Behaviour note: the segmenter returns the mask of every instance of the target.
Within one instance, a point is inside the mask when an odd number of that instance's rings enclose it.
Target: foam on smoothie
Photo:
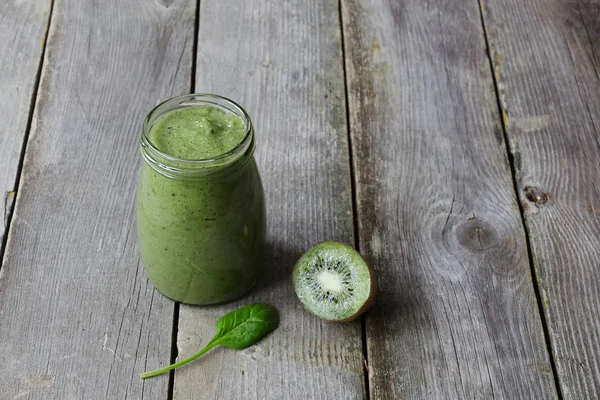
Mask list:
[[[238,116],[212,106],[199,106],[182,108],[174,110],[160,118],[151,129],[148,135],[148,140],[159,150],[174,157],[191,160],[198,160],[212,158],[224,154],[233,149],[242,142],[246,134],[246,128],[242,119]]]

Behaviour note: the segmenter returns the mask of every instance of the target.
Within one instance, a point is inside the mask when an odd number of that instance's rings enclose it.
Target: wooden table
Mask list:
[[[7,0],[0,2],[0,228],[2,264],[0,272],[0,399],[600,399],[600,0],[465,1],[305,0],[282,1],[252,0]],[[143,118],[158,101],[191,91],[218,93],[241,102],[253,117],[259,138],[256,156],[264,181],[269,219],[267,276],[254,292],[233,304],[203,308],[175,304],[152,289],[140,262],[135,229],[135,194],[140,164],[138,136]],[[326,323],[305,312],[292,292],[289,273],[301,251],[326,238],[354,244],[375,268],[380,288],[376,304],[362,321],[342,324]],[[281,310],[281,328],[257,345],[241,352],[220,348],[173,374],[142,381],[137,374],[194,353],[211,338],[219,315],[252,301],[266,301]]]

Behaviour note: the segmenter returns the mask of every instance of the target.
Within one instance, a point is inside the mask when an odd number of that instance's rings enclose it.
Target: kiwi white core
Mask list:
[[[328,292],[333,292],[337,293],[343,291],[342,281],[338,275],[326,270],[319,273],[317,278],[322,287],[323,291]]]

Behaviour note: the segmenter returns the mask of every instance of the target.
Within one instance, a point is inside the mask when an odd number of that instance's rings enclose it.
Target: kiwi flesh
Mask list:
[[[369,308],[373,301],[376,289],[375,279],[371,269],[357,251],[343,243],[332,241],[326,241],[313,246],[302,255],[294,267],[292,280],[295,293],[306,308],[320,318],[331,321],[349,321],[356,318]]]

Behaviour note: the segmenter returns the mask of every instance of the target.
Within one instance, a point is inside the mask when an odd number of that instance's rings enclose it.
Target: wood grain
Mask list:
[[[135,192],[140,163],[138,138],[143,118],[156,103],[170,96],[187,92],[190,84],[195,8],[194,0],[159,2],[129,0],[107,7],[94,0],[71,1],[55,0],[45,59],[19,190],[0,277],[0,398],[11,399],[167,398],[168,376],[142,381],[137,374],[170,362],[173,303],[156,293],[145,277],[140,264],[134,225]]]
[[[16,183],[23,145],[26,134],[32,100],[34,96],[40,63],[44,48],[46,31],[50,13],[51,1],[21,1],[9,0],[0,2],[0,68],[0,171],[0,241],[0,253],[5,233],[8,226],[15,195]]]
[[[530,271],[525,237],[508,163],[478,5],[471,1],[437,2],[401,2],[346,0],[342,2],[348,81],[351,135],[356,182],[360,249],[375,268],[381,290],[376,304],[366,318],[371,399],[453,399],[464,398],[491,399],[551,399],[557,396]]]
[[[532,1],[524,3],[506,0],[484,5],[484,17],[506,118],[509,141],[516,172],[518,189],[530,238],[536,273],[563,399],[600,399],[600,241],[600,2],[596,0],[564,1]]]
[[[306,312],[295,296],[291,286],[291,270],[301,252],[314,243],[327,239],[353,243],[352,205],[338,3],[327,0],[299,0],[284,2],[253,0],[243,1],[201,1],[196,82],[196,91],[219,93],[240,102],[253,118],[257,134],[257,159],[265,187],[268,219],[268,246],[265,280],[252,294],[234,303],[216,307],[181,307],[177,342],[179,358],[195,353],[213,336],[217,318],[236,307],[256,301],[264,301],[277,307],[281,315],[281,326],[265,340],[246,350],[216,349],[197,362],[179,370],[175,374],[174,399],[363,399],[360,322],[341,324],[326,323]]]

